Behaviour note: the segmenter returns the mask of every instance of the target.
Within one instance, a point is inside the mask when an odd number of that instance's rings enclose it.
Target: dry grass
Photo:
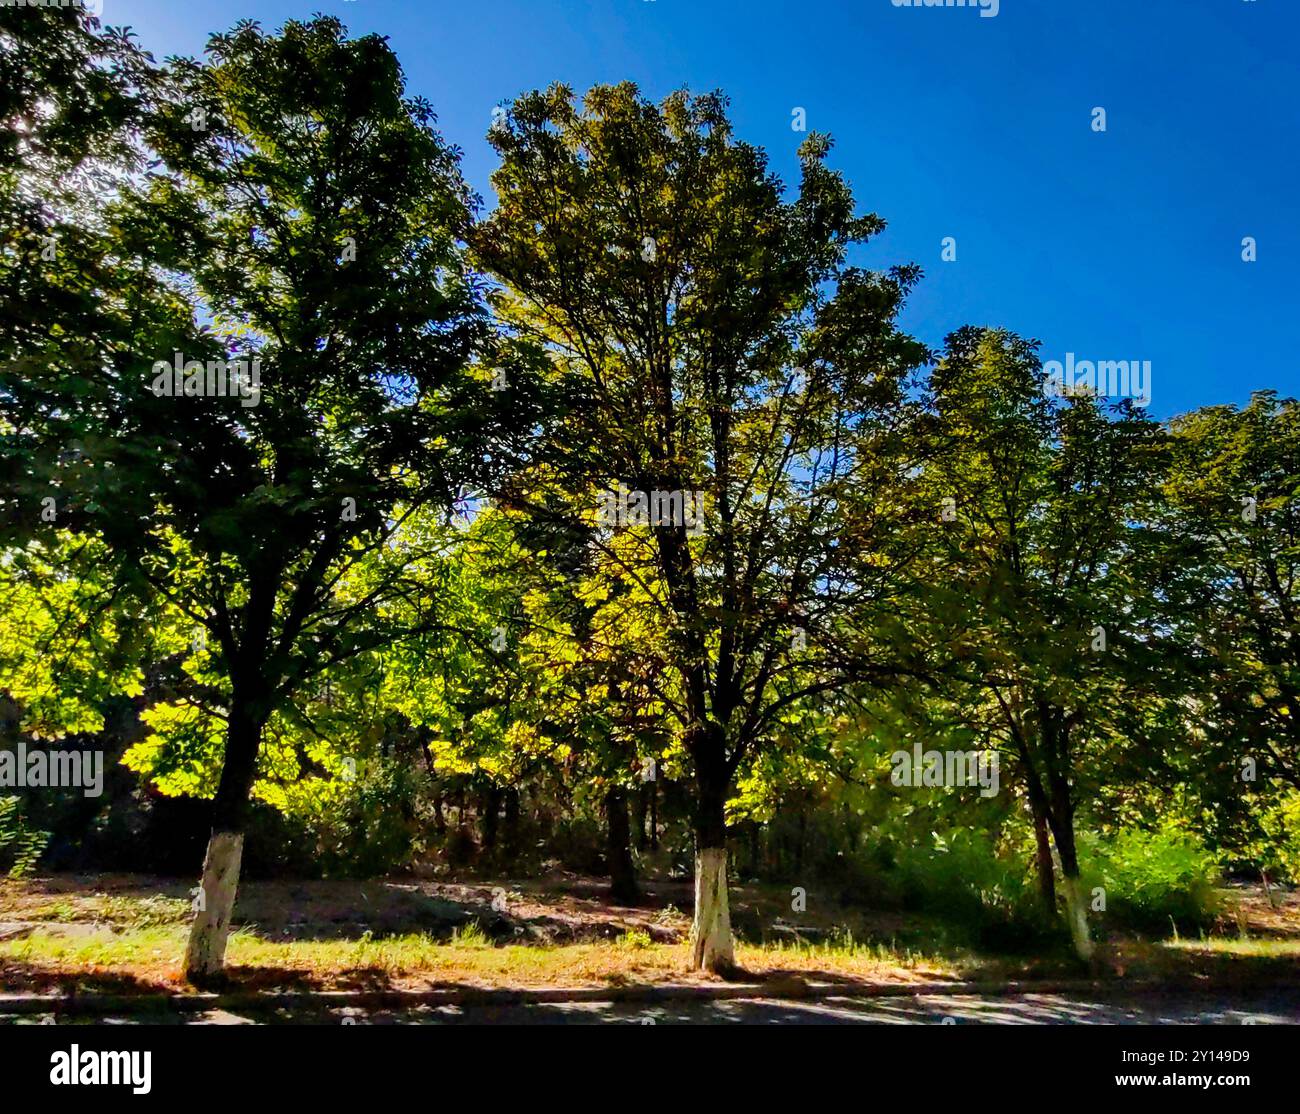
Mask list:
[[[228,954],[231,981],[249,988],[610,987],[713,980],[688,970],[687,933],[689,888],[681,883],[652,884],[642,906],[612,906],[594,880],[564,877],[540,881],[460,884],[383,880],[363,882],[251,883],[242,888]],[[189,904],[185,884],[133,876],[61,877],[0,883],[0,989],[179,990]],[[738,887],[733,898],[738,923],[767,925],[766,942],[740,944],[736,958],[745,978],[774,982],[793,979],[881,983],[1074,976],[1082,973],[1064,953],[1044,959],[978,955],[943,944],[942,926],[895,914],[864,914],[823,903],[817,914],[799,918],[801,939],[779,923],[788,895],[778,887]],[[1248,901],[1239,914],[1235,934],[1162,942],[1115,936],[1102,949],[1096,974],[1115,978],[1230,985],[1300,979],[1300,904],[1278,909]]]
[[[651,944],[634,935],[631,942],[495,946],[479,933],[466,933],[448,943],[419,934],[374,939],[271,941],[242,930],[232,935],[227,956],[233,981],[255,985],[308,985],[321,988],[386,987],[409,989],[448,985],[475,987],[598,987],[712,980],[688,971],[688,946]],[[184,947],[183,927],[145,928],[116,932],[106,927],[87,934],[68,935],[42,928],[23,938],[0,942],[0,971],[23,970],[30,985],[51,984],[68,972],[79,972],[88,983],[111,981],[176,990],[180,985],[179,961]],[[736,959],[745,973],[757,979],[799,976],[876,982],[915,981],[951,977],[955,971],[939,963],[865,947],[740,946]]]
[[[252,882],[241,888],[227,960],[233,981],[250,986],[379,987],[598,987],[712,980],[688,970],[688,916],[674,902],[690,907],[688,883],[650,885],[644,903],[632,908],[609,905],[600,882],[564,877],[536,882],[459,884],[400,881],[281,883]],[[14,989],[73,984],[106,988],[178,988],[189,908],[184,884],[130,876],[66,876],[0,883],[0,938],[9,924],[12,935],[0,939],[0,987]],[[736,958],[744,974],[755,979],[805,978],[881,982],[951,978],[959,970],[953,963],[891,945],[858,943],[845,933],[826,939],[833,917],[801,919],[815,935],[810,942],[775,937],[770,943],[739,945]],[[779,922],[781,892],[739,887],[733,898],[738,919]]]

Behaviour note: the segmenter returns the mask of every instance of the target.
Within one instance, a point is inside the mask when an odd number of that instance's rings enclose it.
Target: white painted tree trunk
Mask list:
[[[693,968],[720,972],[726,971],[734,966],[734,948],[730,924],[727,883],[727,852],[725,848],[704,848],[697,851],[695,862],[695,903],[691,939]]]
[[[1086,899],[1080,878],[1065,876],[1063,880],[1070,931],[1076,953],[1080,959],[1086,962],[1091,960],[1093,955],[1093,944],[1090,937],[1088,924]]]
[[[201,882],[201,907],[197,910],[192,926],[185,958],[185,971],[188,978],[205,978],[220,974],[224,966],[224,958],[235,899],[242,855],[243,834],[215,831],[209,840]]]

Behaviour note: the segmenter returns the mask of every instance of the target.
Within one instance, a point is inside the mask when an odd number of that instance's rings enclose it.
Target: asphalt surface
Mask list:
[[[401,1010],[329,1009],[258,1010],[118,1014],[100,1018],[46,1014],[0,1015],[0,1023],[39,1024],[257,1024],[261,1023],[358,1024],[758,1024],[763,1025],[852,1024],[924,1025],[944,1024],[1163,1025],[1194,1024],[1300,1024],[1300,993],[1289,990],[1232,995],[1160,994],[1078,997],[1051,993],[1004,997],[928,995],[859,999],[835,997],[812,1000],[746,999],[644,1003],[584,1002],[494,1006],[424,1006]]]

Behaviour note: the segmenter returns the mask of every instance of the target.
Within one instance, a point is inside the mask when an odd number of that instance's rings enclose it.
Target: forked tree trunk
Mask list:
[[[254,776],[262,726],[262,721],[237,694],[231,708],[222,773],[214,803],[213,824],[204,864],[184,964],[186,979],[197,984],[212,980],[222,973],[239,877],[249,797]]]

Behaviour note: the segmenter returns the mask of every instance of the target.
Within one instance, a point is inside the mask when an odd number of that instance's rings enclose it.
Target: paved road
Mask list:
[[[804,1001],[784,1001],[758,998],[721,1001],[688,1001],[647,1004],[592,1002],[506,1006],[464,1006],[419,1007],[402,1011],[357,1009],[229,1012],[216,1010],[200,1014],[146,1014],[105,1018],[110,1023],[246,1024],[296,1022],[334,1024],[668,1024],[683,1023],[760,1024],[1189,1024],[1300,1024],[1300,994],[1292,990],[1232,996],[1180,994],[1080,998],[1047,994],[1011,998],[970,996],[931,996],[864,999],[832,998]],[[0,1016],[0,1023],[50,1023],[50,1015]]]

